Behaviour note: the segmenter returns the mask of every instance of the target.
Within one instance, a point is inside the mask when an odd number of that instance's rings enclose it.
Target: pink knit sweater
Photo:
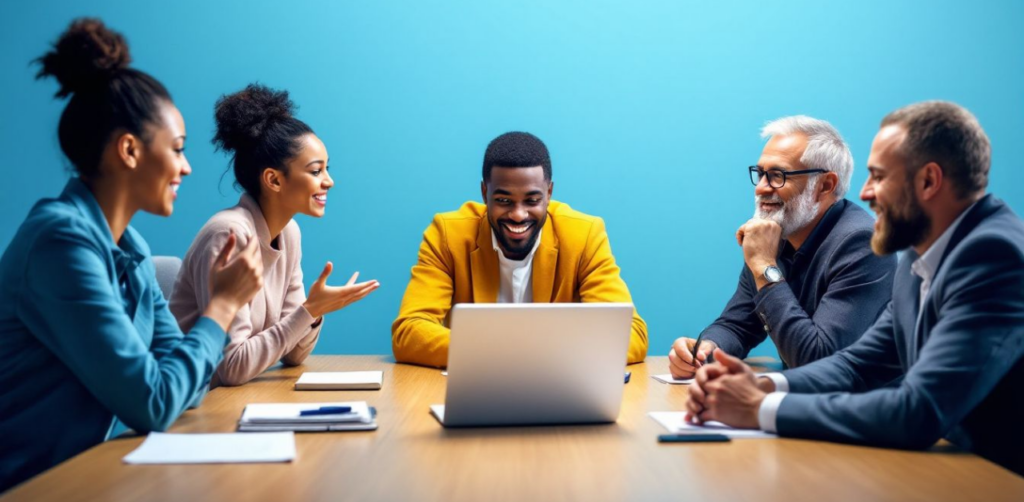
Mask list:
[[[306,299],[301,270],[301,239],[299,227],[293,219],[288,223],[276,241],[276,246],[271,245],[268,227],[257,202],[244,193],[237,206],[216,213],[200,230],[185,257],[170,299],[170,309],[184,332],[189,332],[210,301],[209,270],[232,230],[238,239],[236,249],[244,248],[248,242],[247,236],[258,236],[259,252],[263,261],[263,287],[248,305],[239,310],[229,330],[230,339],[211,385],[240,385],[249,381],[280,360],[287,365],[300,365],[314,348],[323,324],[311,327],[316,321],[302,305]]]

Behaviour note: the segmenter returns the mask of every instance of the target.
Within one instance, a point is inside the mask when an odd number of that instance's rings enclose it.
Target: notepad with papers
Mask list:
[[[256,403],[247,405],[238,424],[238,431],[244,432],[286,431],[307,432],[376,430],[377,426],[375,419],[376,411],[364,401],[351,402],[309,403]],[[319,410],[333,410],[339,408],[347,408],[351,411],[340,413],[323,413]],[[311,411],[316,414],[303,415]]]
[[[295,390],[380,390],[383,382],[383,371],[353,371],[351,372],[304,372],[295,383]]]

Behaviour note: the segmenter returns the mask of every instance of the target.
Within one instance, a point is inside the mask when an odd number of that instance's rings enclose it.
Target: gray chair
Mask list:
[[[183,262],[181,258],[174,256],[153,256],[152,258],[154,265],[156,278],[160,288],[165,298],[169,300],[171,296],[176,279]]]

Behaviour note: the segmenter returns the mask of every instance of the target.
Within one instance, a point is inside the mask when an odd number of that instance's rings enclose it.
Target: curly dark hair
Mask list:
[[[254,82],[241,91],[220,97],[215,106],[216,132],[212,142],[220,150],[233,153],[233,168],[237,184],[251,196],[258,199],[261,190],[260,177],[264,168],[271,167],[283,170],[287,176],[286,162],[297,154],[300,147],[299,138],[314,131],[305,123],[293,116],[296,107],[290,99],[287,91],[277,91]]]
[[[499,136],[490,142],[485,153],[482,172],[484,181],[489,183],[492,167],[529,167],[542,166],[545,180],[549,182],[552,178],[550,157],[546,146],[540,139],[530,133],[522,132],[509,132]]]

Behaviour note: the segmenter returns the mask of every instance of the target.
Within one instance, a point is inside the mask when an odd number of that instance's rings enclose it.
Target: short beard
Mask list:
[[[876,211],[879,221],[878,230],[872,235],[871,244],[872,250],[878,255],[888,255],[921,243],[927,235],[931,226],[931,221],[924,211],[911,189],[907,189],[901,198],[906,202],[900,207],[883,208],[883,212],[878,215],[878,205],[872,201],[871,208]],[[908,184],[908,188],[913,186]]]
[[[546,220],[546,212],[544,218],[536,223],[530,230],[531,235],[525,242],[523,246],[517,247],[507,240],[499,222],[488,218],[493,234],[506,258],[514,260],[522,259],[526,257],[534,247]]]
[[[816,179],[811,179],[802,192],[789,202],[784,202],[779,210],[768,213],[761,212],[760,202],[782,202],[778,195],[770,197],[755,196],[755,218],[770,220],[779,224],[782,230],[781,238],[786,239],[794,233],[802,229],[816,218],[820,204],[814,200],[816,188]]]

